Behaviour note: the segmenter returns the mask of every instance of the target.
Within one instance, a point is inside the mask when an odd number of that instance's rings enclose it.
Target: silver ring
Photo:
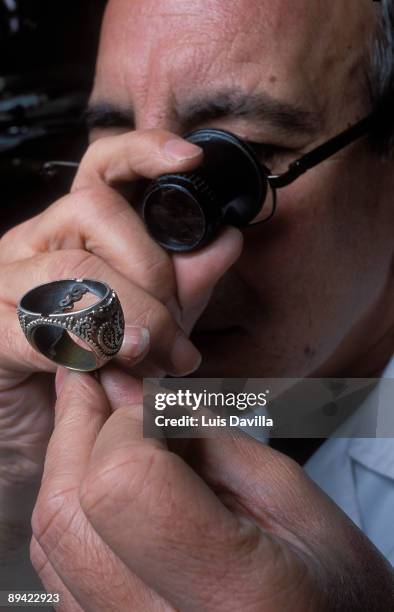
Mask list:
[[[21,327],[28,341],[35,349],[48,358],[58,364],[77,371],[93,371],[102,367],[118,353],[122,345],[124,336],[124,316],[120,302],[115,292],[106,284],[100,281],[85,279],[66,279],[38,286],[26,293],[19,302],[17,312]],[[80,310],[74,310],[74,306],[87,292],[99,297],[96,303]],[[86,349],[73,340],[70,333],[79,338]]]

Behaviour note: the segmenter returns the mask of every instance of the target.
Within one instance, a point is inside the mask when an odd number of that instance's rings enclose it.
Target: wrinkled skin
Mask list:
[[[392,230],[394,215],[391,199],[393,176],[391,163],[382,163],[363,140],[339,154],[279,193],[279,212],[270,224],[246,230],[243,244],[237,231],[226,235],[199,258],[169,258],[147,238],[137,217],[122,197],[107,185],[119,179],[157,176],[165,171],[186,170],[198,165],[198,157],[170,162],[163,149],[169,132],[180,135],[187,130],[207,125],[228,128],[243,137],[273,146],[273,153],[261,160],[278,172],[293,159],[368,113],[364,92],[363,58],[374,27],[376,6],[367,0],[330,4],[322,0],[294,4],[288,0],[263,1],[185,0],[111,0],[104,24],[92,104],[112,104],[134,115],[135,125],[97,126],[72,193],[41,216],[7,234],[0,246],[2,286],[2,349],[0,355],[2,452],[12,451],[12,468],[17,477],[9,482],[10,469],[4,470],[11,488],[18,482],[23,493],[39,475],[52,420],[53,390],[46,375],[55,368],[29,351],[12,315],[18,296],[33,285],[62,276],[96,276],[108,281],[119,293],[130,325],[147,327],[151,333],[150,349],[141,354],[129,347],[128,366],[136,378],[145,373],[165,374],[174,371],[172,352],[176,337],[190,334],[203,357],[198,376],[245,376],[372,375],[381,371],[393,352]],[[37,569],[49,568],[54,540],[78,541],[78,549],[66,545],[61,565],[45,579],[47,587],[65,583],[70,603],[63,609],[72,610],[98,580],[76,587],[72,567],[79,550],[90,555],[91,531],[79,533],[79,525],[64,523],[59,533],[50,532],[53,519],[47,495],[56,494],[63,513],[79,512],[83,526],[88,519],[99,533],[97,554],[103,561],[99,582],[105,579],[108,544],[119,568],[119,558],[126,562],[126,576],[137,574],[172,603],[171,594],[138,566],[138,555],[154,558],[154,551],[139,550],[134,563],[117,541],[119,522],[107,533],[108,508],[98,517],[91,513],[91,500],[100,499],[106,487],[88,480],[88,494],[78,492],[87,475],[78,474],[71,501],[62,487],[45,489],[36,513],[33,555]],[[295,131],[260,116],[226,116],[188,121],[185,108],[220,92],[233,94],[235,90],[254,95],[265,93],[314,115],[313,129]],[[372,547],[362,538],[362,555],[375,569],[376,585],[363,578],[364,567],[358,567],[360,534],[352,527],[343,528],[344,517],[335,510],[333,521],[330,502],[303,477],[324,521],[330,523],[329,534],[342,548],[352,550],[346,576],[357,571],[369,592],[388,582],[388,569]],[[314,554],[309,567],[314,578],[297,592],[298,609],[328,605],[329,599],[316,599],[316,573],[329,593],[334,581],[339,550],[326,552],[331,561],[321,569]],[[232,474],[225,493],[239,498],[235,475],[240,466],[228,452],[223,469]],[[291,554],[286,536],[280,568],[292,558],[296,586],[305,565]],[[189,344],[183,354],[186,368],[176,367],[176,374],[194,370],[199,360]],[[265,450],[243,440],[245,454],[256,453],[256,466],[266,463]],[[294,517],[298,500],[283,500],[283,512]],[[92,576],[95,559],[85,559],[80,569]],[[272,469],[281,471],[281,457],[272,452]],[[120,499],[129,503],[118,471]],[[213,485],[209,475],[203,475],[205,495]],[[258,591],[258,601],[267,603],[272,593]],[[229,610],[228,587],[218,594]],[[62,435],[53,442],[57,455],[63,446]],[[263,474],[259,474],[258,489],[268,485]],[[82,409],[87,396],[72,399]],[[296,548],[302,540],[302,530],[296,528]],[[253,571],[259,572],[263,558],[256,558]],[[113,458],[108,457],[99,468],[104,472]],[[155,500],[161,492],[153,486],[150,499]],[[273,493],[280,499],[280,478]],[[264,561],[268,566],[276,561],[271,554]],[[361,605],[364,594],[361,586],[357,596]],[[262,516],[269,510],[260,499]],[[96,428],[100,431],[106,419],[102,418]],[[350,609],[350,598],[340,609]],[[133,598],[133,586],[125,595]]]
[[[101,374],[101,385],[86,375],[63,376],[56,408],[56,425],[48,450],[42,487],[33,517],[32,561],[47,590],[61,593],[64,601],[58,609],[67,612],[169,611],[204,612],[314,612],[318,610],[349,612],[379,612],[393,607],[394,595],[393,571],[367,539],[292,460],[245,436],[197,439],[180,455],[170,451],[165,441],[142,439],[142,407],[134,403],[138,398],[138,383],[122,372],[109,369]]]
[[[376,7],[367,0],[344,3],[276,1],[272,2],[226,1],[193,2],[174,0],[158,4],[154,1],[134,2],[119,0],[110,3],[103,33],[92,100],[96,104],[106,102],[134,112],[136,129],[158,127],[182,132],[206,125],[227,128],[251,140],[281,147],[278,154],[263,160],[276,172],[293,159],[356,121],[368,112],[364,94],[363,56],[374,28]],[[344,151],[279,192],[279,210],[273,222],[245,231],[245,248],[231,274],[224,276],[193,337],[204,356],[200,376],[271,376],[344,375],[367,376],[379,372],[393,353],[393,245],[392,168],[368,150],[365,140]],[[190,124],[181,120],[185,108],[199,98],[212,98],[219,92],[238,90],[250,95],[266,93],[286,103],[295,104],[316,115],[317,131],[311,134],[280,130],[262,118],[226,116]],[[109,128],[94,131],[94,138],[110,132]]]

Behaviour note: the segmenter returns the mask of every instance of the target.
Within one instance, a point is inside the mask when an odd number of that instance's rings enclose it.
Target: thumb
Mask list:
[[[202,313],[208,302],[214,288],[219,281],[240,256],[243,245],[243,235],[237,228],[227,227],[216,240],[197,252],[174,255],[173,261],[178,292],[178,302],[183,314],[183,324],[188,333]]]

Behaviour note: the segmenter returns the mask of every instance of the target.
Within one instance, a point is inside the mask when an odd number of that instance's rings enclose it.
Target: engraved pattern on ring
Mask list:
[[[75,312],[65,317],[58,314],[50,314],[46,316],[36,315],[29,315],[18,308],[17,313],[21,327],[29,343],[33,344],[32,336],[36,328],[45,325],[59,327],[74,334],[88,344],[91,349],[102,359],[106,361],[118,353],[123,343],[124,331],[124,317],[120,302],[115,292],[111,291],[108,297],[90,310],[79,315]]]

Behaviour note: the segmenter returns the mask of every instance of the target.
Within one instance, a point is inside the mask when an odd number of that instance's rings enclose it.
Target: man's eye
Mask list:
[[[294,161],[298,156],[297,151],[283,147],[250,141],[247,142],[254,150],[260,163],[267,167],[272,174],[280,174],[286,171],[290,163]]]
[[[278,159],[282,159],[287,156],[291,156],[291,151],[283,147],[250,141],[247,142],[254,150],[258,157],[262,162],[274,160]]]

